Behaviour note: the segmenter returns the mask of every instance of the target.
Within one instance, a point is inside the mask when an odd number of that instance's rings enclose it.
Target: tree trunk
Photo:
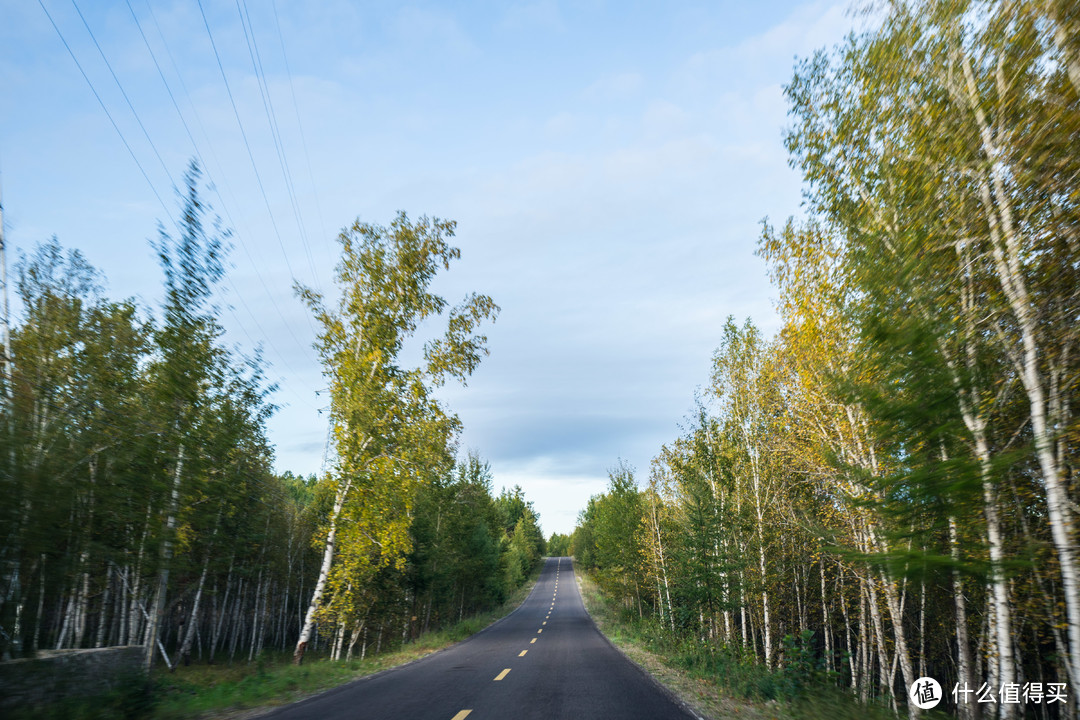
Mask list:
[[[230,564],[226,580],[226,591],[222,603],[220,611],[216,616],[214,630],[210,643],[209,660],[213,663],[225,617],[228,610],[228,606],[229,598],[233,583],[232,579],[235,555],[230,558]],[[216,606],[217,600],[215,595],[214,601]]]
[[[963,689],[972,688],[973,680],[970,646],[968,635],[966,602],[963,590],[963,585],[959,569],[954,566],[952,571],[956,624],[956,636],[958,652],[958,682]],[[981,710],[977,703],[959,702],[957,706],[958,717],[962,720],[977,720]],[[955,518],[949,516],[949,527],[950,553],[955,565],[960,560]]]
[[[888,695],[894,711],[896,713],[896,705],[894,693],[888,674],[891,665],[886,648],[885,641],[883,623],[878,602],[877,592],[874,586],[874,580],[871,576],[865,583],[865,587],[868,594],[868,605],[878,651],[879,669],[879,681],[882,691]]]
[[[316,613],[318,612],[334,556],[337,522],[352,484],[351,479],[337,492],[330,519],[329,528],[325,545],[322,564],[312,597],[294,653],[293,663],[297,665],[301,664],[313,629]]]
[[[255,587],[255,595],[252,619],[252,631],[249,649],[249,655],[248,662],[252,662],[255,656],[260,627],[260,604],[262,600],[263,586],[262,580],[264,571],[260,568]]]
[[[353,655],[355,645],[360,637],[362,632],[366,632],[365,625],[362,621],[352,632],[348,647],[346,658],[346,662],[350,661]]]
[[[113,565],[111,561],[107,561],[106,566],[106,573],[97,627],[94,642],[94,648],[101,648],[104,644],[106,636],[106,623],[110,599],[110,593],[112,582],[112,571]]]
[[[177,659],[177,666],[181,661],[186,666],[190,664],[190,651],[198,620],[198,615],[202,593],[208,570],[210,557],[208,553],[197,586],[194,599]],[[169,671],[175,671],[175,665]]]
[[[758,541],[759,569],[763,586],[762,591],[763,623],[763,636],[765,659],[765,666],[772,668],[772,648],[770,611],[766,569],[765,552],[763,533],[763,513],[761,504],[758,472],[755,465],[752,473],[753,478]]]
[[[183,474],[184,454],[184,446],[182,442],[179,447],[168,511],[161,555],[161,566],[159,570],[154,610],[149,619],[148,639],[144,667],[147,673],[152,669],[154,657],[164,613],[169,575],[173,551],[173,536],[175,532],[180,495],[180,486]]]
[[[1041,347],[1038,323],[1024,273],[1024,261],[1006,178],[1008,173],[1001,159],[1004,155],[994,140],[994,133],[981,106],[978,88],[969,57],[961,51],[960,58],[968,98],[988,168],[979,185],[980,197],[989,224],[991,252],[998,280],[1007,299],[1019,336],[1018,347],[1006,347],[1006,353],[1013,361],[1028,399],[1033,440],[1045,490],[1052,537],[1060,565],[1069,631],[1071,676],[1080,677],[1080,568],[1077,564],[1074,526],[1068,493],[1055,452],[1055,426],[1062,425],[1066,418],[1048,416],[1048,409],[1061,405],[1048,392],[1046,381],[1039,363],[1047,348]]]
[[[823,557],[819,556],[819,565],[821,588],[822,610],[822,616],[823,622],[822,629],[825,645],[825,657],[826,671],[831,674],[833,670],[833,653],[832,648],[829,617],[825,578]]]
[[[1004,576],[1004,553],[998,509],[997,493],[989,477],[989,454],[983,439],[979,444],[979,453],[991,564],[991,574],[990,581],[994,618],[996,657],[998,672],[996,686],[1015,683],[1016,675],[1012,647],[1012,625],[1007,582]],[[999,703],[1000,720],[1012,720],[1016,715],[1016,705],[1009,703]]]

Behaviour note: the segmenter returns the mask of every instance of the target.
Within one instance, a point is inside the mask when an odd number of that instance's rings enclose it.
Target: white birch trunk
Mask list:
[[[351,479],[337,492],[331,515],[322,563],[314,591],[294,653],[294,664],[301,664],[314,627],[315,617],[319,609],[332,564],[335,548],[337,523],[352,483]]]
[[[1068,40],[1071,34],[1074,38],[1077,31],[1075,27],[1070,27],[1065,24],[1064,19],[1057,11],[1053,0],[1043,0],[1047,13],[1053,22],[1053,35],[1054,43],[1061,56],[1061,60],[1065,66],[1069,79],[1076,92],[1080,95],[1080,57],[1070,49]]]
[[[149,619],[144,667],[147,673],[152,669],[155,647],[158,643],[161,622],[164,614],[168,581],[173,551],[173,536],[176,527],[177,515],[179,509],[180,487],[183,473],[184,457],[184,446],[181,442],[179,447],[168,511],[162,550],[162,564],[159,570],[154,610]],[[168,665],[168,657],[162,652]]]
[[[1004,553],[998,509],[997,493],[989,477],[989,454],[983,437],[977,440],[981,470],[991,565],[990,582],[994,616],[994,640],[998,672],[997,686],[1014,683],[1016,679],[1016,670],[1013,656],[1011,612],[1008,595],[1008,586],[1003,571]],[[1009,703],[999,703],[1000,720],[1012,720],[1016,715],[1016,705]]]
[[[190,662],[190,651],[195,632],[195,628],[198,623],[200,603],[208,570],[209,560],[209,554],[204,563],[198,584],[182,642],[177,659],[177,666],[181,661],[187,666]],[[175,670],[175,666],[171,669]]]
[[[821,587],[823,630],[825,649],[826,671],[831,674],[833,667],[832,649],[826,587],[823,558],[819,557],[819,564]]]
[[[1071,676],[1080,676],[1080,569],[1077,564],[1074,527],[1068,494],[1055,451],[1056,435],[1054,424],[1064,418],[1048,418],[1048,407],[1059,405],[1056,397],[1048,397],[1047,382],[1039,365],[1040,339],[1037,319],[1025,278],[1021,244],[1013,217],[1012,200],[1007,189],[1001,151],[997,146],[992,129],[982,109],[970,58],[961,53],[961,63],[969,101],[989,170],[978,186],[989,225],[993,264],[1019,333],[1019,347],[1006,347],[1006,353],[1013,360],[1028,399],[1032,432],[1038,461],[1044,484],[1052,536],[1061,569],[1069,633]]]
[[[914,674],[903,621],[903,603],[895,584],[882,570],[881,575],[882,586],[893,627],[896,650],[906,687],[910,688],[917,679]],[[922,711],[910,701],[908,707],[908,714],[910,718],[917,718]],[[874,545],[878,545],[871,528],[871,539],[875,541]]]
[[[759,474],[756,465],[756,460],[752,456],[755,505],[757,520],[757,528],[759,556],[759,569],[763,586],[762,592],[765,663],[767,667],[772,668],[772,644],[771,640],[769,595],[767,587],[767,581],[763,531],[763,515],[760,498]]]
[[[109,560],[106,565],[106,574],[100,611],[98,624],[95,635],[94,644],[94,648],[100,648],[104,645],[106,634],[106,624],[107,616],[110,600],[110,593],[112,582],[112,572],[113,564]]]
[[[972,673],[972,665],[967,625],[966,601],[959,569],[954,567],[952,573],[956,623],[958,679],[961,688],[971,688],[974,681]],[[950,554],[955,564],[960,560],[955,518],[949,516],[949,527]],[[978,708],[975,703],[963,702],[956,707],[960,720],[975,720],[978,714]]]
[[[896,709],[894,693],[888,676],[889,668],[891,664],[886,650],[883,623],[878,602],[878,598],[873,577],[865,579],[865,590],[868,595],[868,605],[878,652],[879,663],[879,682],[883,692],[887,693],[894,710]]]
[[[263,586],[262,580],[264,571],[260,569],[257,578],[255,589],[255,596],[252,620],[252,632],[249,647],[249,655],[248,662],[250,662],[255,658],[257,641],[259,633],[261,616],[260,609],[260,604],[262,600]]]

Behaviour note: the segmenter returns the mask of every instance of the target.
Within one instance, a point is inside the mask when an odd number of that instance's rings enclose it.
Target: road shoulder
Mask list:
[[[647,674],[661,687],[692,713],[703,720],[770,720],[779,714],[775,711],[770,713],[768,705],[727,697],[716,685],[672,666],[660,655],[631,640],[618,631],[618,622],[606,607],[597,587],[588,576],[575,567],[580,592],[587,611],[600,632],[615,648]]]

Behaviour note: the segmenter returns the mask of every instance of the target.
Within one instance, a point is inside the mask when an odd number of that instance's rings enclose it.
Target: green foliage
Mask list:
[[[500,563],[502,520],[496,501],[490,494],[491,476],[489,466],[475,454],[469,454],[451,473],[421,488],[415,506],[411,529],[413,548],[410,558],[412,594],[424,604],[424,627],[442,625],[449,618],[459,618],[497,604],[519,584],[508,586],[502,582]]]
[[[782,641],[782,656],[779,673],[785,694],[791,698],[800,697],[816,692],[836,680],[836,673],[827,672],[824,659],[813,641],[814,631],[806,628],[797,636],[785,635]]]
[[[424,323],[444,314],[449,303],[430,288],[439,270],[448,270],[461,251],[449,244],[456,224],[424,217],[413,223],[401,212],[387,228],[357,221],[338,236],[343,251],[334,276],[341,293],[336,308],[327,307],[321,294],[297,283],[294,288],[322,326],[316,343],[330,384],[330,421],[335,466],[326,481],[335,496],[325,527],[323,562],[296,649],[296,663],[301,662],[317,620],[338,626],[334,654],[340,656],[345,629],[350,629],[349,653],[372,620],[382,617],[388,606],[407,604],[409,593],[401,581],[415,539],[423,542],[421,569],[413,578],[428,594],[423,627],[430,621],[435,592],[445,596],[448,584],[463,593],[466,579],[445,574],[454,551],[444,540],[442,513],[459,489],[471,496],[477,491],[454,487],[424,495],[424,488],[449,472],[453,462],[453,446],[461,422],[432,394],[448,377],[464,382],[487,352],[486,337],[478,331],[481,324],[496,317],[499,309],[489,297],[473,293],[447,312],[445,333],[425,343],[423,361],[418,367],[402,366],[402,350]],[[434,528],[422,523],[411,532],[416,501],[420,500],[435,508]],[[476,543],[483,564],[492,556],[476,526],[467,528],[468,538]],[[476,461],[463,472],[483,475]],[[474,477],[484,495],[488,493],[485,479]]]
[[[571,541],[571,536],[566,534],[552,533],[546,543],[546,555],[553,557],[564,557],[570,555]]]
[[[425,636],[443,644],[475,632],[508,597],[515,602],[545,547],[535,511],[520,487],[495,498],[490,467],[475,453],[453,463],[458,420],[432,394],[448,378],[464,381],[487,350],[479,326],[498,312],[489,298],[474,294],[452,309],[429,285],[459,254],[449,243],[454,223],[397,217],[389,229],[357,224],[342,235],[344,304],[330,312],[315,293],[301,292],[323,321],[321,345],[333,385],[332,409],[336,470],[322,479],[275,473],[265,425],[275,409],[262,355],[246,358],[223,346],[215,292],[224,272],[228,237],[201,196],[200,173],[194,163],[187,174],[176,233],[160,228],[154,245],[164,273],[164,302],[158,317],[132,300],[114,301],[103,297],[104,279],[81,254],[50,239],[15,265],[24,316],[13,330],[13,402],[2,415],[10,432],[0,432],[0,538],[0,655],[20,657],[44,649],[140,644],[160,610],[160,647],[180,676],[202,678],[189,686],[172,675],[153,693],[129,683],[107,697],[58,703],[51,709],[65,717],[136,717],[151,711],[147,702],[161,700],[152,716],[169,717],[176,707],[218,708],[344,679],[349,673],[282,672],[275,659],[297,642],[296,617],[307,608],[320,571],[320,552],[334,518],[340,521],[336,559],[321,612],[312,628],[311,655],[350,661],[354,654],[385,655],[407,641],[440,626],[447,634]],[[397,359],[407,340],[442,312],[446,333],[429,341],[419,368],[404,367]],[[366,667],[385,667],[384,659],[368,660]]]
[[[681,437],[659,450],[644,498],[643,522],[634,507],[616,508],[614,491],[590,499],[571,538],[573,551],[627,616],[636,615],[691,666],[720,662],[730,649],[779,669],[755,693],[791,699],[797,713],[819,717],[835,693],[853,694],[868,707],[905,705],[905,686],[924,673],[943,683],[1015,682],[1036,677],[1075,678],[1080,662],[1080,589],[1075,528],[1077,423],[1072,408],[1077,389],[1076,319],[1080,305],[1080,261],[1077,145],[1080,140],[1080,66],[1073,4],[904,0],[878,5],[866,30],[798,62],[787,90],[792,121],[785,143],[805,181],[807,218],[775,227],[765,223],[758,248],[778,289],[779,333],[768,339],[751,323],[725,323],[713,361],[712,382],[695,420]],[[639,546],[637,569],[612,548]],[[1018,708],[999,706],[1003,719]]]

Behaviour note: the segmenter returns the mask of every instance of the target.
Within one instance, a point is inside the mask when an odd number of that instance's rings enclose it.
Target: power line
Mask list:
[[[187,135],[201,166],[207,168],[207,164],[201,153],[188,124],[176,100],[175,96],[153,51],[129,0],[125,0],[129,10],[160,77]],[[254,313],[249,308],[243,296],[237,289],[231,275],[226,274],[225,278],[260,333],[269,340],[269,336],[262,327]],[[221,201],[223,210],[229,218],[230,226],[251,260],[250,253],[237,230],[223,199],[214,182],[210,184]],[[254,348],[258,346],[238,317],[232,315]],[[276,346],[270,343],[286,370],[293,372],[284,356]],[[268,294],[270,294],[262,275],[258,273],[257,267],[252,263]],[[290,390],[299,398],[303,399],[291,385]],[[284,316],[277,310],[283,321]]]
[[[319,222],[320,233],[327,245],[330,256],[334,255],[332,246],[330,246],[318,193],[311,164],[311,160],[301,119],[292,76],[288,60],[284,38],[276,5],[276,0],[272,0],[272,7],[287,78],[288,78],[293,106],[301,139],[314,201]]]
[[[269,87],[265,74],[254,30],[245,0],[241,7],[241,0],[236,0],[237,8],[259,86],[265,114],[266,113],[279,162],[296,221],[299,234],[312,275],[313,281],[321,285],[319,277],[310,249],[306,229],[303,224],[302,215],[296,197],[295,190],[284,144],[281,135]]]
[[[170,211],[136,154],[105,103],[74,52],[63,33],[42,0],[38,0],[40,6],[48,19],[80,72],[95,98],[106,115],[120,139],[126,149],[161,206],[165,212],[166,217],[170,217]],[[168,170],[157,148],[133,105],[130,98],[108,60],[100,44],[97,40],[85,17],[82,13],[75,0],[72,0],[72,3],[108,69],[135,118],[148,142],[153,150],[168,178],[169,174]],[[191,140],[196,153],[205,166],[205,164],[189,127],[180,110],[174,94],[165,79],[164,74],[154,54],[133,10],[128,2],[128,6],[139,29],[140,34],[148,48],[154,61],[156,67],[166,87],[175,108],[179,115],[190,140]],[[304,343],[299,340],[292,328],[277,305],[276,299],[269,289],[266,285],[265,278],[258,272],[257,265],[252,262],[261,281],[270,296],[273,303],[284,325],[288,328],[290,333],[299,345],[307,347]],[[248,306],[243,296],[237,291],[232,279],[227,273],[226,280],[232,288],[242,304],[254,321],[256,325],[265,337],[269,337],[262,328],[257,318]],[[229,308],[230,314],[232,314],[238,325],[247,337],[253,346],[257,346],[246,328]],[[311,401],[301,397],[290,384],[290,390],[308,406],[313,407]],[[288,364],[283,354],[275,348],[276,353],[279,357],[287,368]],[[263,190],[263,196],[269,210],[269,204],[267,200],[265,192],[262,187],[261,178],[259,178],[260,190]],[[249,257],[251,259],[250,251],[241,239],[241,243]],[[248,146],[248,152],[254,166],[254,159],[251,153],[250,146]],[[224,205],[224,201],[222,198],[223,208],[228,215],[227,207]],[[218,58],[219,69],[221,67],[220,56]],[[229,90],[230,100],[232,101],[231,89]],[[235,102],[233,102],[234,114],[236,110]],[[215,186],[215,191],[221,199],[221,197]],[[279,244],[281,243],[280,233],[278,236]],[[230,216],[230,223],[235,225]],[[247,139],[245,134],[245,143],[247,146]],[[286,262],[288,265],[288,257],[286,254]],[[183,85],[182,75],[180,76],[182,85]],[[241,131],[243,134],[243,128],[241,124]],[[309,325],[312,321],[308,318]],[[237,118],[239,123],[239,117],[237,112]],[[282,249],[284,253],[284,247],[282,243]],[[157,25],[156,16],[154,21]],[[211,35],[211,41],[213,44],[213,39]],[[224,72],[222,68],[223,77],[224,79]],[[204,13],[204,23],[206,19]],[[216,47],[215,48],[215,54],[217,54]],[[272,213],[270,218],[273,220]],[[228,90],[227,78],[226,83]],[[256,172],[258,178],[257,167]],[[275,231],[277,230],[275,223]]]
[[[168,216],[169,210],[136,155],[91,81],[59,28],[44,4],[43,0],[38,0],[39,4],[91,90],[122,142],[155,196]]]
[[[107,58],[75,0],[70,0],[81,20],[122,95],[159,162],[166,176],[175,187],[171,174],[166,165],[129,97]]]
[[[297,277],[292,267],[273,213],[246,134],[228,80],[202,4],[202,0],[197,0],[198,4],[211,44],[222,77],[250,160],[276,236],[291,277]],[[310,318],[305,314],[313,334],[317,334]]]
[[[174,187],[176,182],[172,180],[170,172],[145,126],[113,68],[96,37],[93,31],[75,0],[71,0],[72,4],[86,29],[124,99],[136,120],[146,139],[150,145],[162,168]],[[188,127],[181,113],[181,120],[195,149],[196,154],[199,158],[201,164],[205,167],[205,162],[200,154]],[[244,326],[230,309],[230,311],[240,328],[247,337],[252,346],[257,346],[257,345]],[[226,275],[226,279],[246,309],[247,305],[243,297],[236,289],[231,276]],[[266,335],[254,314],[248,309],[249,313],[261,332]],[[166,86],[175,108],[176,104],[171,91],[166,82]],[[154,63],[161,75],[161,69],[154,57]],[[142,32],[141,26],[139,26],[140,36],[141,34],[145,43],[146,40],[145,36]],[[278,354],[286,366],[288,365],[279,351]],[[128,8],[134,13],[128,1]],[[165,80],[163,74],[161,79]]]
[[[155,53],[129,0],[125,0],[126,4],[147,49],[174,108],[182,124],[194,151],[204,169],[209,167],[201,152],[188,123],[180,107]],[[211,187],[221,202],[221,206],[236,237],[283,324],[288,325],[274,295],[270,290],[232,216],[217,184],[211,183]],[[279,348],[270,340],[270,336],[263,328],[257,317],[251,310],[243,296],[236,287],[231,275],[226,274],[226,280],[259,332],[271,346],[284,368],[294,376],[299,376],[292,368]],[[193,108],[192,103],[185,84],[154,14],[152,8],[148,5],[152,18],[179,79],[183,90]],[[310,407],[310,400],[301,396],[290,383],[290,391]],[[238,324],[254,347],[256,344],[237,317]],[[197,122],[202,126],[197,110],[193,110]],[[212,144],[209,151],[214,155]]]

